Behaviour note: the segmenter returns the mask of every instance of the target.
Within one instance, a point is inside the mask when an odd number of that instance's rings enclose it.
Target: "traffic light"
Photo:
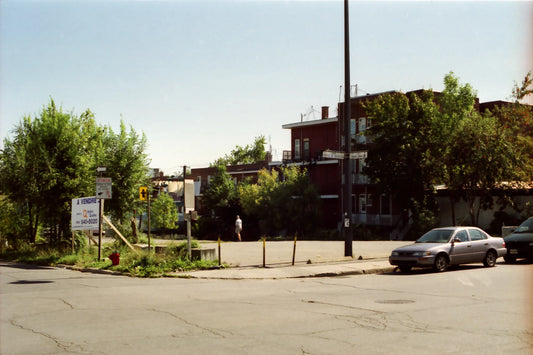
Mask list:
[[[147,187],[140,187],[139,192],[140,196],[140,200],[145,201],[143,200],[147,200],[148,196],[148,194]]]

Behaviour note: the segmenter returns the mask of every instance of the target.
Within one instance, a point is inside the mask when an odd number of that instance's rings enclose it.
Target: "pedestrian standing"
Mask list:
[[[242,220],[240,219],[239,215],[236,216],[235,227],[235,234],[236,234],[239,241],[243,241],[241,239],[241,232],[243,228],[242,224]]]

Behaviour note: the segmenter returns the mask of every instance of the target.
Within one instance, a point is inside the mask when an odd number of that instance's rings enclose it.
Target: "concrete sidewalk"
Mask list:
[[[298,241],[295,248],[293,241],[266,242],[264,249],[264,268],[263,264],[263,241],[255,242],[223,242],[220,246],[220,252],[222,263],[231,267],[213,270],[205,270],[173,273],[172,276],[183,277],[213,279],[271,279],[336,276],[390,272],[395,268],[389,264],[388,257],[394,248],[411,243],[407,241],[353,241],[353,257],[344,257],[344,241]],[[214,249],[218,257],[218,244],[214,242],[200,242],[202,249]],[[294,249],[294,265],[292,265],[293,253]]]

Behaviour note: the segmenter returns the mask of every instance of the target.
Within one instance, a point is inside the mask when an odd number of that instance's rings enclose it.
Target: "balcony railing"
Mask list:
[[[392,215],[370,214],[353,214],[352,217],[352,222],[355,224],[362,224],[374,226],[394,226],[401,216],[397,215]]]
[[[354,174],[353,177],[353,183],[356,184],[368,184],[369,182],[368,176],[367,175],[359,174]]]

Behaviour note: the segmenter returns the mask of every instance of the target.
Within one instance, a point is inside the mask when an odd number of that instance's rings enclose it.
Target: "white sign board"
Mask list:
[[[323,151],[323,158],[340,159],[344,159],[346,153],[342,152],[328,150],[324,150],[326,151]]]
[[[86,198],[72,199],[72,214],[71,218],[72,230],[99,230],[99,200],[95,197],[84,197]]]
[[[326,150],[322,152],[323,158],[338,159],[343,159],[346,155],[346,153],[337,151]],[[367,151],[357,151],[349,153],[349,157],[351,159],[366,159],[367,157]]]
[[[112,197],[112,179],[110,178],[100,177],[102,178],[96,178],[96,197],[100,199],[111,199]]]
[[[185,191],[185,213],[188,213],[195,210],[195,199],[194,180],[190,179],[185,179],[185,185],[184,183]]]
[[[350,153],[350,159],[366,159],[367,157],[367,151],[357,151]]]

